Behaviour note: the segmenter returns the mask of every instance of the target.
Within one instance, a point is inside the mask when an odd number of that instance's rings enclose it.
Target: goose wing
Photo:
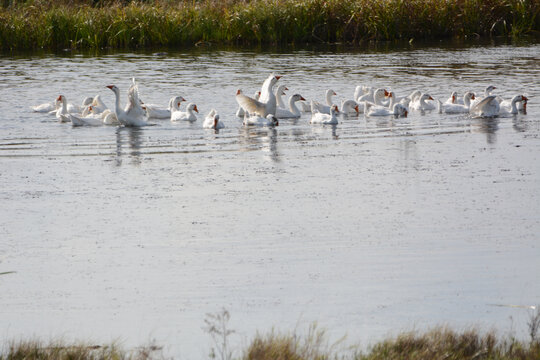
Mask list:
[[[236,100],[238,104],[250,114],[257,114],[262,117],[266,117],[268,115],[266,107],[266,104],[263,103],[250,97],[240,93],[236,95]]]

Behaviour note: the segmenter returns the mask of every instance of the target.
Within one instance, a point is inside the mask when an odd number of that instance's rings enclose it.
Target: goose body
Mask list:
[[[256,114],[252,115],[248,113],[246,113],[244,118],[243,125],[246,126],[256,126],[265,127],[278,126],[279,122],[276,116],[272,114],[268,114],[266,118],[264,118]]]
[[[138,89],[136,88],[136,84],[132,84],[128,91],[128,102],[124,110],[122,109],[120,103],[120,91],[118,87],[114,85],[108,85],[107,88],[111,89],[115,95],[115,107],[114,112],[121,125],[128,127],[139,127],[148,125],[144,117],[145,113],[138,96]]]
[[[203,124],[203,128],[207,129],[211,129],[218,130],[224,128],[224,123],[219,120],[219,115],[215,109],[212,109],[207,115],[204,120]]]
[[[469,112],[473,117],[494,117],[498,115],[500,110],[500,106],[499,103],[494,95],[491,95],[484,98],[476,103],[471,105]]]
[[[289,110],[278,108],[277,108],[276,112],[276,116],[278,119],[281,118],[299,118],[301,117],[301,113],[299,109],[297,108],[296,103],[298,101],[305,101],[305,99],[299,94],[293,94],[289,99]]]
[[[189,103],[187,106],[186,111],[181,111],[179,108],[178,102],[173,102],[173,109],[171,112],[170,120],[173,122],[182,121],[186,121],[193,122],[197,120],[197,117],[194,112],[198,112],[197,106],[193,103]]]
[[[391,109],[383,106],[378,106],[372,103],[366,102],[364,106],[364,114],[369,117],[374,116],[387,116],[391,115],[398,116],[407,117],[408,113],[407,107],[400,103],[394,103]]]
[[[452,95],[454,103],[447,102],[443,103],[438,99],[438,109],[439,113],[446,113],[450,114],[461,113],[466,113],[470,111],[471,101],[475,99],[474,93],[470,92],[466,92],[463,99],[464,104],[457,103],[456,95]]]
[[[432,110],[437,109],[435,105],[431,103],[427,103],[426,100],[434,100],[429,94],[425,93],[421,95],[415,100],[410,103],[410,108],[414,110],[424,111],[427,110]]]
[[[273,92],[273,87],[280,77],[272,74],[265,80],[261,89],[261,97],[257,100],[243,94],[241,90],[238,90],[236,96],[236,100],[240,107],[241,107],[250,114],[259,116],[265,119],[269,114],[275,115],[277,106],[277,102],[275,94]]]
[[[339,110],[336,104],[331,107],[331,114],[327,114],[319,112],[316,111],[312,113],[312,116],[310,122],[312,124],[326,124],[333,125],[338,124],[338,120],[337,116],[339,115]]]

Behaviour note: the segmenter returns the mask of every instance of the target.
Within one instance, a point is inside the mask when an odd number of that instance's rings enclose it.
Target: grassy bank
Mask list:
[[[503,360],[540,360],[540,344],[537,340],[529,343],[520,342],[512,339],[500,340],[492,334],[481,335],[475,331],[467,331],[459,333],[444,328],[440,328],[421,334],[405,334],[382,342],[363,352],[353,349],[338,349],[339,346],[328,344],[324,332],[314,331],[304,336],[298,336],[294,334],[279,334],[274,332],[264,335],[257,335],[248,345],[246,349],[235,352],[214,352],[209,357],[224,360],[238,359],[247,360],[312,360],[335,359],[368,360],[391,360],[395,359],[424,360],[442,359],[451,360],[473,360],[480,359]],[[59,342],[46,344],[38,342],[20,342],[7,345],[0,353],[0,360],[98,360],[116,360],[125,359],[138,360],[161,359],[166,358],[159,347],[152,346],[145,347],[130,351],[126,351],[114,346],[87,346],[79,344],[72,345]]]
[[[79,49],[106,48],[182,47],[205,43],[236,44],[295,44],[340,42],[359,43],[370,40],[433,39],[457,37],[540,34],[540,0],[223,0],[210,0],[172,1],[160,0],[139,2],[73,1],[25,1],[3,0],[0,9],[0,49],[6,50],[75,48]]]

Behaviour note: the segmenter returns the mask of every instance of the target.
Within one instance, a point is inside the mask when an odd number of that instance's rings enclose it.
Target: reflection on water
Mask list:
[[[486,140],[488,144],[495,144],[497,140],[496,132],[498,132],[500,119],[498,118],[487,118],[483,119],[475,119],[471,124],[471,133],[486,133]]]
[[[122,149],[126,147],[126,144],[129,150],[128,154],[130,155],[131,163],[135,165],[140,165],[141,159],[141,147],[143,144],[141,137],[144,131],[144,128],[130,127],[117,127],[115,132],[116,136],[116,159],[115,157],[116,165],[118,166],[122,165],[122,158],[126,151]]]

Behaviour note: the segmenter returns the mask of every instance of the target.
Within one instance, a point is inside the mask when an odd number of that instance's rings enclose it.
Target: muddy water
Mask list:
[[[212,341],[203,329],[205,315],[225,308],[231,312],[232,343],[238,350],[258,331],[304,329],[315,320],[336,339],[346,334],[351,343],[369,344],[396,332],[447,324],[457,329],[473,326],[526,337],[527,309],[500,305],[536,305],[540,303],[539,260],[540,209],[540,45],[439,48],[438,47],[359,52],[302,51],[275,53],[217,51],[159,54],[126,53],[95,56],[69,55],[0,57],[0,270],[17,272],[0,276],[0,322],[2,338],[24,337],[82,339],[100,343],[116,340],[130,347],[154,341],[175,357],[186,359],[206,357]],[[481,92],[489,83],[497,86],[496,93],[506,97],[523,92],[531,98],[527,115],[478,121],[467,116],[411,113],[407,119],[344,118],[336,127],[310,126],[308,114],[296,121],[282,121],[276,129],[244,129],[236,116],[235,89],[253,93],[271,70],[280,73],[291,94],[322,100],[325,89],[334,89],[338,101],[352,97],[355,85],[387,86],[403,96],[420,87],[444,101],[452,90]],[[197,104],[202,114],[195,124],[172,124],[168,121],[151,121],[157,125],[138,129],[107,127],[74,128],[46,115],[32,113],[28,106],[50,101],[60,94],[77,103],[85,97],[100,94],[109,106],[115,99],[105,85],[114,83],[121,88],[124,103],[131,76],[137,76],[144,101],[165,105],[170,96],[181,95]],[[218,133],[201,129],[202,118],[212,108],[216,108],[227,127]]]

